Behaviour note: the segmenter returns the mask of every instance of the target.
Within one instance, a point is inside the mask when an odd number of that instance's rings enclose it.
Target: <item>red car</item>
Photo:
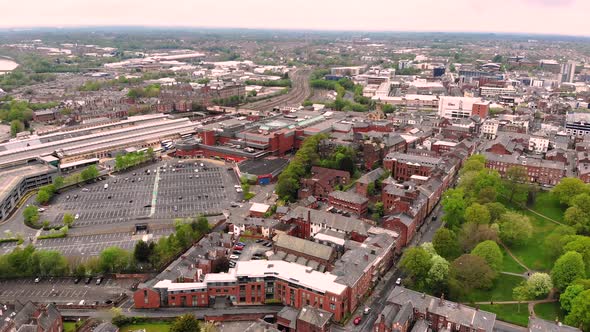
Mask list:
[[[361,323],[362,319],[362,317],[361,316],[357,316],[353,321],[354,326],[355,325],[359,325]]]
[[[232,249],[240,251],[244,249],[244,247],[242,246],[237,245]]]

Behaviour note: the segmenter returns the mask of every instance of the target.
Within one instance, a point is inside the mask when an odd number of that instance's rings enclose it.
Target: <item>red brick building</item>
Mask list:
[[[472,116],[476,115],[480,117],[481,119],[485,119],[488,115],[489,111],[489,103],[487,102],[483,102],[479,103],[474,103],[472,107]]]
[[[394,152],[396,153],[389,153],[383,161],[384,168],[390,171],[393,178],[397,180],[405,181],[409,180],[412,175],[417,175],[429,177],[436,166],[440,164],[442,160],[439,158],[405,154]]]
[[[360,216],[364,216],[368,210],[368,204],[369,200],[365,197],[358,194],[352,192],[338,191],[334,191],[329,194],[328,200],[329,204],[335,208],[350,212]]]
[[[332,169],[315,166],[311,170],[311,177],[306,179],[301,179],[301,186],[299,190],[299,198],[301,199],[313,196],[321,200],[327,200],[329,195],[333,190],[336,185],[346,185],[350,179],[350,172]]]

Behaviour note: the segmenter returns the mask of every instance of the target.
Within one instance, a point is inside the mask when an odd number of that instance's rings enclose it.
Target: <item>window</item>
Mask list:
[[[336,305],[334,303],[330,303],[330,310],[336,310]]]

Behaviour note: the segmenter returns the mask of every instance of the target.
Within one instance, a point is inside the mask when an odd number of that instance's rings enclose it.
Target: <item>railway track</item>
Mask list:
[[[243,105],[242,107],[245,108],[260,111],[267,111],[271,110],[275,107],[295,107],[300,105],[304,100],[310,96],[311,92],[311,88],[309,84],[309,79],[312,69],[299,69],[293,72],[292,77],[292,88],[287,94],[260,101],[255,102]]]

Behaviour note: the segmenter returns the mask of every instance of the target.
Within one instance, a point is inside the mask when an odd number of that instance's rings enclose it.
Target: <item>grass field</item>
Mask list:
[[[560,322],[564,320],[565,313],[560,307],[559,302],[554,302],[552,303],[546,303],[536,304],[534,307],[535,314],[539,317],[551,321],[555,321],[556,318],[559,318]]]
[[[550,192],[544,191],[540,191],[536,197],[535,204],[530,208],[533,210],[548,217],[558,221],[563,221],[564,209],[558,201]]]
[[[75,322],[65,322],[63,323],[64,327],[64,332],[74,332],[75,330]]]
[[[478,305],[481,310],[492,312],[497,314],[497,319],[518,325],[526,327],[528,324],[528,311],[527,304],[523,303],[524,304],[520,304],[520,309],[518,304],[505,304],[483,305]]]
[[[525,269],[512,258],[506,251],[503,246],[500,246],[501,251],[502,251],[504,256],[503,259],[503,264],[501,270],[502,271],[506,272],[519,273],[524,273]]]
[[[514,299],[512,293],[514,287],[518,286],[525,279],[520,277],[510,275],[500,274],[495,280],[493,288],[489,290],[476,290],[472,291],[468,298],[462,300],[466,302],[499,301],[509,301]]]
[[[146,332],[169,332],[170,330],[170,326],[172,326],[168,323],[160,322],[155,322],[153,323],[146,323],[130,325],[121,328],[119,332],[133,332],[133,331],[145,329]]]
[[[553,267],[554,259],[546,249],[545,243],[545,239],[558,225],[548,220],[538,216],[529,211],[520,211],[529,217],[533,226],[533,234],[531,240],[524,245],[510,248],[513,254],[517,257],[527,266],[531,269],[538,271],[548,271]]]

